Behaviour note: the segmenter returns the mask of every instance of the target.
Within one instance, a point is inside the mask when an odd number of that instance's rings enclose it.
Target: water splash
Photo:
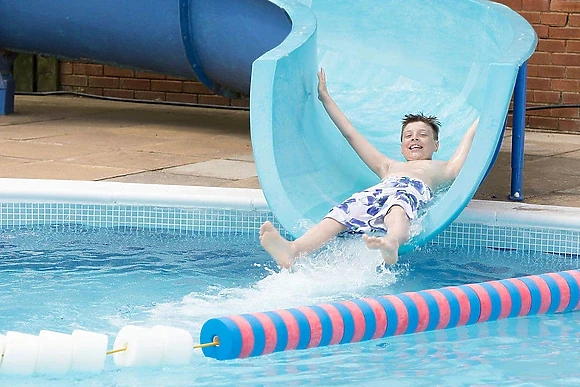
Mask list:
[[[263,269],[269,273],[266,277],[245,287],[211,287],[202,292],[194,292],[187,295],[179,302],[158,305],[151,310],[151,318],[165,323],[169,321],[192,330],[200,329],[206,319],[234,314],[248,313],[289,308],[293,307],[339,301],[356,298],[369,297],[390,293],[389,288],[397,281],[397,277],[409,269],[402,265],[398,265],[393,268],[384,268],[380,252],[368,250],[359,238],[337,238],[322,248],[319,252],[302,256],[291,270],[273,271],[263,264]]]

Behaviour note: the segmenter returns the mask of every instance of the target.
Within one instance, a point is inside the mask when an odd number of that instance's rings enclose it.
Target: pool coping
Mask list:
[[[114,205],[142,205],[185,208],[213,208],[270,212],[269,208],[261,189],[210,187],[111,182],[32,179],[20,179],[0,178],[0,203],[64,203]],[[580,230],[580,208],[530,204],[519,202],[508,202],[473,200],[454,222],[483,224],[498,226],[532,226]]]

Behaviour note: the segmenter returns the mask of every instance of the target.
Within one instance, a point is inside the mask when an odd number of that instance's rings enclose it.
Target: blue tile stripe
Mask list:
[[[103,228],[112,228],[129,227],[139,230],[153,230],[214,235],[226,233],[238,233],[257,235],[261,224],[267,220],[272,221],[280,230],[281,228],[270,211],[260,210],[245,210],[206,208],[181,208],[156,206],[56,203],[0,203],[0,228],[26,227],[44,225],[65,225],[72,224]],[[485,248],[551,253],[563,257],[578,257],[580,249],[580,230],[548,230],[538,227],[494,226],[466,223],[453,223],[430,243],[441,246]],[[289,238],[289,234],[283,230],[283,234]]]

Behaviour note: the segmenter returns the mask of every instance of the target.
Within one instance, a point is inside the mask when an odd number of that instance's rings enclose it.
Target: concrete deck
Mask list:
[[[54,96],[17,96],[15,114],[0,117],[0,178],[53,179],[107,181],[153,184],[163,184],[247,188],[260,188],[252,155],[249,125],[249,112],[107,101],[85,98]],[[580,135],[555,134],[527,131],[526,143],[523,192],[526,203],[580,207]],[[475,199],[507,201],[510,189],[511,133],[507,133],[496,164],[476,194]]]

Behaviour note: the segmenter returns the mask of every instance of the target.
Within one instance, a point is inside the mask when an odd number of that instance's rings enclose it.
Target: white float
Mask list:
[[[193,339],[190,333],[183,329],[161,325],[157,325],[152,328],[153,331],[164,340],[164,349],[161,361],[162,364],[173,365],[186,365],[190,362],[193,351]]]
[[[6,335],[4,354],[0,369],[0,373],[4,374],[21,375],[30,375],[35,371],[36,363],[39,347],[39,337],[37,336],[12,331],[8,331]]]
[[[161,334],[149,328],[140,327],[132,325],[127,325],[120,330],[114,342],[114,350],[119,349],[126,348],[125,350],[114,354],[114,360],[116,365],[122,367],[154,367],[160,365],[164,350],[164,340]]]
[[[99,372],[104,368],[105,360],[107,355],[108,341],[108,335],[81,330],[75,330],[72,332],[73,346],[71,370],[81,372]]]
[[[39,347],[35,370],[36,373],[55,374],[65,374],[70,370],[73,356],[73,339],[71,335],[47,330],[41,330],[39,336]]]

